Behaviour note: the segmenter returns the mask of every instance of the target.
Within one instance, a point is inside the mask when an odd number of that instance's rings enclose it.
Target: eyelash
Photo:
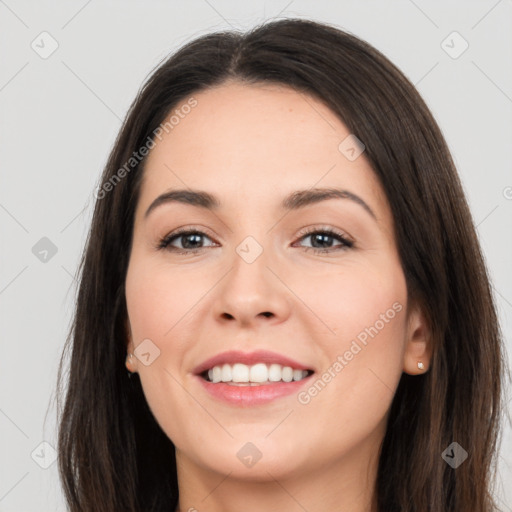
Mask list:
[[[337,239],[341,242],[341,245],[333,248],[321,249],[310,247],[302,247],[307,252],[312,251],[316,254],[329,253],[349,249],[353,247],[354,243],[350,240],[342,233],[330,228],[310,228],[303,232],[298,241],[302,240],[314,234],[324,234]],[[166,249],[177,254],[195,254],[204,249],[204,247],[193,249],[180,249],[175,247],[171,247],[170,243],[179,238],[188,235],[203,235],[210,238],[207,234],[199,230],[187,228],[182,228],[166,236],[159,241],[156,248],[160,250]]]

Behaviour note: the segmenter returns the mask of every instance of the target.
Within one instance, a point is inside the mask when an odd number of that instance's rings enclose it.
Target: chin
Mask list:
[[[264,437],[269,433],[267,432],[258,436],[245,435],[243,440],[239,436],[222,444],[215,440],[209,445],[203,441],[203,450],[193,457],[197,463],[211,471],[225,475],[229,474],[231,478],[250,481],[267,481],[273,479],[285,479],[307,466],[311,468],[311,459],[305,456],[305,451],[301,443],[296,442],[292,444],[283,442],[282,438],[271,439]]]

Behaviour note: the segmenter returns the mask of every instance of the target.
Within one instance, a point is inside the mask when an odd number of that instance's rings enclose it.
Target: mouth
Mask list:
[[[282,382],[287,383],[300,381],[308,377],[314,373],[313,370],[305,370],[275,363],[271,364],[259,363],[252,365],[247,365],[242,363],[228,364],[226,363],[222,365],[217,365],[204,371],[199,375],[206,381],[214,384],[223,383],[233,386],[252,386],[271,385],[274,383]]]
[[[239,351],[225,352],[207,360],[198,366],[193,373],[209,396],[219,401],[240,407],[246,407],[264,404],[295,393],[309,381],[315,370],[285,356],[271,352],[260,350],[249,354]]]

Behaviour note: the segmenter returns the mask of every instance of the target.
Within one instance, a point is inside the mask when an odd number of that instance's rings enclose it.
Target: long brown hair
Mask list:
[[[61,393],[65,355],[71,350],[64,407],[59,406],[58,464],[70,512],[154,511],[173,510],[179,500],[174,446],[158,425],[147,405],[137,373],[129,379],[125,368],[127,315],[124,287],[144,160],[127,170],[125,165],[136,150],[155,138],[155,131],[175,106],[201,90],[233,80],[249,84],[267,82],[285,85],[323,101],[366,146],[365,153],[386,194],[394,217],[396,239],[410,299],[422,306],[433,336],[433,355],[428,373],[414,377],[404,374],[394,397],[380,455],[376,486],[377,508],[383,512],[488,512],[496,509],[492,496],[492,470],[495,463],[502,403],[503,346],[489,280],[471,216],[457,172],[440,129],[415,88],[391,62],[369,44],[333,26],[307,20],[289,19],[265,23],[247,32],[218,32],[197,38],[166,59],[148,79],[131,106],[110,155],[101,180],[103,185],[97,199],[91,228],[80,266],[80,279],[73,325],[60,363],[57,386]],[[468,459],[454,470],[440,455],[454,441],[468,452]]]

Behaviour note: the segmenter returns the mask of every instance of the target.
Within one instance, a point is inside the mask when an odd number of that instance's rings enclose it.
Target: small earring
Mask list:
[[[129,353],[127,357],[127,358],[129,361],[129,363],[133,365],[133,354],[131,353]],[[134,373],[129,370],[127,370],[131,373]]]
[[[418,361],[417,365],[418,369],[422,370],[424,369],[424,365],[423,362],[419,361]]]

